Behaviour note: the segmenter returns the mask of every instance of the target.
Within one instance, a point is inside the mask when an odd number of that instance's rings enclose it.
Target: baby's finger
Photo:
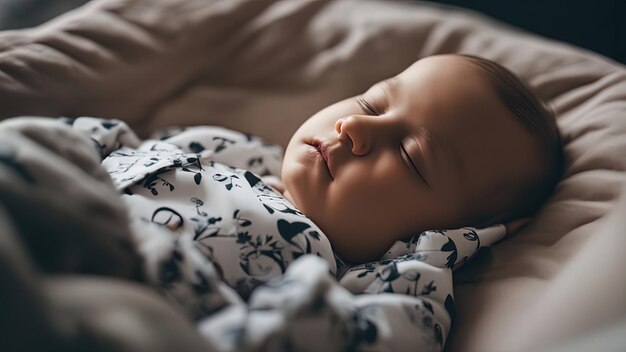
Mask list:
[[[531,220],[531,218],[520,218],[504,224],[506,228],[507,232],[507,236],[511,236],[513,234],[517,232],[529,224]]]

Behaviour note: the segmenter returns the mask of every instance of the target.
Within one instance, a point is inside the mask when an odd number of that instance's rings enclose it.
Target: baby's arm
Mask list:
[[[452,230],[446,230],[426,231],[418,236],[414,252],[412,256],[419,260],[434,266],[442,268],[446,267],[455,270],[473,257],[481,247],[488,247],[506,236],[507,230],[503,224],[498,224],[493,226],[481,229],[468,227]]]
[[[428,326],[423,326],[421,330],[431,330],[438,342],[444,344],[455,316],[455,308],[453,295],[452,270],[471,258],[480,247],[491,245],[506,235],[505,225],[497,225],[485,229],[463,228],[455,230],[427,231],[415,237],[408,242],[397,241],[380,261],[351,268],[340,280],[341,284],[353,293],[369,293],[373,294],[392,293],[411,296],[416,301],[415,306],[424,307],[420,314],[432,323]],[[392,312],[394,308],[391,304],[388,308]]]
[[[481,229],[468,227],[452,230],[440,230],[426,231],[406,241],[397,241],[385,254],[380,261],[369,263],[351,268],[340,281],[353,292],[361,292],[369,286],[374,278],[370,273],[382,272],[390,263],[415,260],[425,264],[435,269],[440,269],[444,268],[455,269],[475,255],[479,248],[489,246],[506,236],[507,230],[505,225],[499,224]],[[514,225],[509,232],[517,229],[518,225]],[[371,280],[362,280],[368,276]]]

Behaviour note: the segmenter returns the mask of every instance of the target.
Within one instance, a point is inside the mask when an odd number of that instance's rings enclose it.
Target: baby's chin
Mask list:
[[[379,260],[390,247],[390,246],[371,247],[366,245],[362,245],[353,242],[348,245],[342,245],[341,242],[330,233],[325,233],[333,249],[333,250],[342,261],[354,265],[362,264]]]

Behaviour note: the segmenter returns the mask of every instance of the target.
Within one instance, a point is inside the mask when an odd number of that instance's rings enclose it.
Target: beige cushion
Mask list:
[[[527,80],[534,89],[555,108],[565,144],[566,172],[556,191],[527,229],[493,248],[491,256],[459,273],[456,289],[459,316],[450,346],[451,351],[496,351],[527,350],[557,342],[626,314],[625,276],[616,269],[624,257],[603,255],[604,250],[623,248],[623,227],[599,226],[616,203],[625,181],[626,159],[626,70],[622,65],[587,51],[534,36],[465,11],[420,2],[402,3],[358,1],[316,2],[286,1],[243,1],[211,2],[204,0],[100,0],[34,30],[0,33],[0,116],[30,114],[49,115],[91,115],[125,119],[142,131],[169,124],[198,124],[215,123],[251,132],[283,144],[304,119],[328,104],[363,91],[372,83],[398,73],[420,57],[440,53],[461,52],[479,55],[500,62]],[[582,289],[596,286],[599,299],[590,300],[591,293]],[[587,270],[579,283],[574,273],[583,267]]]

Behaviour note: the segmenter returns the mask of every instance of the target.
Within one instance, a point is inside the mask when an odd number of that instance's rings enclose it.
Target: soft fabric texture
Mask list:
[[[130,278],[135,277],[139,266],[130,238],[130,229],[127,223],[126,209],[114,192],[114,187],[108,174],[100,167],[99,159],[89,139],[64,128],[57,122],[42,118],[22,118],[2,121],[0,132],[0,200],[16,228],[22,235],[20,240],[38,260],[38,267],[50,273],[79,273],[109,275]],[[71,198],[71,206],[67,206],[67,200]]]
[[[0,117],[33,114],[49,116],[98,116],[123,119],[147,133],[155,127],[173,124],[218,124],[258,135],[283,145],[298,126],[315,111],[340,99],[360,93],[375,82],[398,73],[420,57],[439,53],[460,52],[482,56],[499,62],[529,82],[532,88],[554,107],[563,136],[566,162],[564,175],[555,192],[526,229],[498,245],[479,262],[462,269],[455,288],[459,316],[448,347],[452,351],[487,351],[536,350],[604,327],[626,315],[626,290],[623,276],[617,271],[624,256],[615,251],[624,247],[623,227],[616,220],[604,222],[611,210],[622,215],[625,207],[616,205],[626,179],[626,71],[622,65],[590,52],[534,36],[466,11],[424,3],[398,3],[366,1],[302,2],[176,0],[100,0],[36,29],[0,33]],[[598,267],[593,258],[607,260],[602,275],[587,274],[584,282],[574,280],[576,267]],[[597,287],[592,301],[586,288]]]

